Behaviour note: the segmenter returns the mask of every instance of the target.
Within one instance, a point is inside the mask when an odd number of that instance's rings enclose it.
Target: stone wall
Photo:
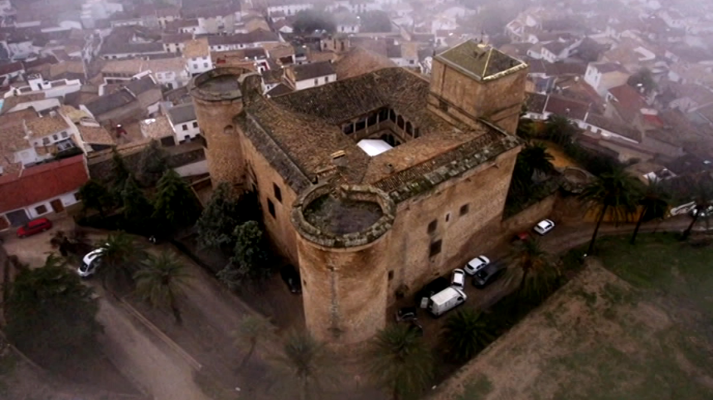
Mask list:
[[[558,195],[557,191],[536,203],[526,208],[517,214],[503,221],[502,226],[505,232],[514,234],[521,231],[528,231],[538,222],[543,219],[547,218],[552,214]]]
[[[177,168],[202,161],[206,158],[204,150],[201,144],[197,143],[186,143],[181,145],[169,147],[164,149],[168,154],[168,164],[170,168]],[[101,182],[108,182],[113,179],[113,175],[112,171],[113,167],[112,157],[113,153],[110,149],[89,155],[87,161],[90,177]],[[148,141],[137,143],[133,143],[128,146],[121,146],[117,148],[129,170],[136,174],[138,173],[142,151],[148,144]]]

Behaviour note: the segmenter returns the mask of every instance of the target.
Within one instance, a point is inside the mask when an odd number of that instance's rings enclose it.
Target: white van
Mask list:
[[[437,317],[465,302],[467,298],[466,294],[460,289],[452,286],[437,293],[429,298],[428,303],[428,309],[433,315]]]

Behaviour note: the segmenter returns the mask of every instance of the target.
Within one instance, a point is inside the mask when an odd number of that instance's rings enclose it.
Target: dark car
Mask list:
[[[398,309],[396,313],[396,320],[397,322],[406,321],[412,321],[417,319],[417,308],[413,307],[405,307]]]
[[[38,218],[30,221],[24,225],[18,228],[16,232],[18,237],[23,238],[29,236],[48,230],[53,226],[51,221],[46,218]]]
[[[301,294],[301,280],[300,275],[296,268],[292,265],[288,265],[280,268],[280,274],[283,281],[284,281],[291,293],[296,294]]]
[[[442,277],[438,277],[426,285],[418,292],[416,296],[416,300],[417,304],[420,304],[423,298],[429,298],[435,294],[447,288],[451,285],[449,279]]]
[[[480,270],[474,275],[473,281],[473,285],[477,288],[483,288],[487,286],[496,280],[503,275],[506,269],[502,264],[498,263],[492,263]]]

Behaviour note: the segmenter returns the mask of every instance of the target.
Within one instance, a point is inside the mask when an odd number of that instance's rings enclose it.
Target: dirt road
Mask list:
[[[100,339],[104,347],[105,351],[119,369],[146,391],[153,395],[156,400],[208,400],[194,382],[192,376],[192,370],[186,361],[164,343],[158,339],[135,319],[128,314],[117,301],[102,295],[98,317],[99,322],[104,326],[104,334]]]

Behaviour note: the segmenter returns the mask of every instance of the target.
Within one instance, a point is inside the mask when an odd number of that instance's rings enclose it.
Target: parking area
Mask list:
[[[0,237],[8,254],[17,256],[21,262],[28,264],[31,267],[38,267],[43,265],[48,254],[57,251],[50,246],[50,240],[55,233],[60,230],[67,232],[73,230],[75,226],[74,220],[68,216],[60,216],[56,215],[48,218],[52,221],[53,227],[47,231],[38,233],[34,235],[23,238],[16,237],[16,228],[11,228],[0,233]]]

